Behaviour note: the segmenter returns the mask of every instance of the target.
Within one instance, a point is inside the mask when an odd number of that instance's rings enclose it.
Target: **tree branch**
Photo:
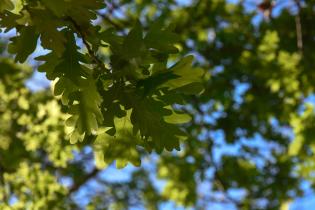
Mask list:
[[[9,195],[7,195],[5,184],[4,175],[5,170],[4,167],[3,168],[1,164],[0,167],[0,183],[2,186],[3,190],[2,194],[3,192],[3,196],[2,201],[6,204],[8,204],[8,201]],[[1,156],[0,158],[1,160]]]
[[[87,174],[81,179],[76,183],[75,183],[70,187],[68,191],[69,193],[70,194],[71,194],[77,191],[85,184],[91,179],[95,177],[100,171],[99,169],[95,168],[91,171],[91,172]]]
[[[301,4],[300,0],[294,0],[296,4],[298,11],[295,17],[296,30],[297,40],[297,46],[300,54],[302,55],[303,53],[303,42],[302,31],[302,27],[300,15],[301,8]]]
[[[84,32],[83,31],[80,26],[73,18],[69,17],[66,18],[73,24],[73,25],[75,29],[81,38],[84,44],[88,51],[88,53],[97,66],[100,68],[96,73],[95,77],[97,77],[103,72],[99,70],[104,70],[105,72],[110,73],[108,69],[107,69],[102,61],[97,57],[95,53],[92,49],[92,48],[88,42]]]
[[[226,185],[225,187],[224,181],[221,177],[218,172],[219,170],[217,165],[214,161],[213,152],[210,152],[210,163],[213,167],[215,171],[214,172],[215,176],[212,181],[214,182],[214,183],[223,194],[224,192],[224,201],[232,203],[239,208],[240,207],[242,206],[242,203],[236,200],[230,196],[227,192]],[[206,113],[199,107],[199,102],[197,97],[196,96],[192,96],[192,99],[194,107],[200,115],[205,116]]]

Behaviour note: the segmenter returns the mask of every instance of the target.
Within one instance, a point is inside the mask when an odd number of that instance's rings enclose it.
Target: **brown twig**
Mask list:
[[[71,17],[67,17],[67,18],[73,25],[76,31],[81,38],[83,42],[88,51],[89,56],[90,55],[92,59],[97,65],[100,69],[97,72],[97,76],[95,77],[97,77],[103,72],[99,71],[100,70],[102,70],[108,73],[109,73],[109,71],[105,66],[103,62],[97,57],[94,51],[93,51],[91,46],[88,42],[84,32],[81,28],[79,24],[72,18]]]
[[[4,166],[3,168],[1,164],[0,167],[0,184],[2,185],[3,191],[2,193],[3,195],[2,201],[6,204],[8,204],[8,201],[9,195],[7,195],[5,184],[4,175],[4,171],[5,173]]]
[[[91,179],[95,177],[100,171],[99,169],[95,168],[90,172],[91,173],[86,174],[86,176],[81,179],[76,183],[71,186],[68,191],[69,193],[70,194],[71,194],[77,191],[78,190]]]
[[[213,182],[224,195],[224,201],[232,203],[238,207],[242,207],[242,203],[238,201],[233,198],[227,193],[227,189],[223,179],[221,177],[219,173],[218,174],[219,169],[217,165],[214,160],[213,153],[214,152],[210,152],[210,163],[213,167],[215,171],[214,173],[215,175]],[[199,102],[197,97],[193,96],[192,99],[194,107],[199,114],[203,116],[205,116],[206,113],[199,107]]]
[[[297,46],[300,54],[302,55],[303,51],[303,42],[302,31],[302,27],[300,15],[301,8],[301,4],[300,0],[294,0],[298,9],[298,11],[295,17],[296,30],[297,40]]]

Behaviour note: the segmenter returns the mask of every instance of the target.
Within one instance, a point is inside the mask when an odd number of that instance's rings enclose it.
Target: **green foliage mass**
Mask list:
[[[235,2],[220,0],[177,1],[173,0],[115,0],[111,1],[95,0],[0,0],[0,209],[89,209],[163,209],[163,204],[172,204],[195,209],[212,209],[212,205],[219,203],[233,209],[286,209],[296,197],[303,195],[302,183],[308,183],[310,190],[315,186],[314,137],[315,114],[313,102],[315,77],[314,70],[314,1],[290,1],[286,8],[277,1],[275,7],[279,7],[279,13],[264,19],[258,9],[253,9],[249,0]],[[51,88],[35,91],[28,88],[27,84],[36,82],[35,71],[42,72],[51,83]],[[115,181],[116,174],[110,174],[115,164],[118,174],[129,170],[127,180]]]

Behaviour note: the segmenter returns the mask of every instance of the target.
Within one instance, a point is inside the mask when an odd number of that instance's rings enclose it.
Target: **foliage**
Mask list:
[[[221,0],[180,1],[168,0],[115,0],[111,1],[95,0],[2,0],[0,4],[1,55],[0,62],[0,189],[0,209],[126,209],[133,208],[159,209],[167,202],[196,209],[210,209],[214,203],[230,204],[237,209],[276,209],[288,207],[290,201],[303,193],[301,182],[314,186],[314,106],[312,100],[314,90],[313,53],[315,31],[312,27],[314,2],[306,1],[301,5],[296,0],[286,7],[276,2],[281,12],[257,23],[252,22],[262,15],[245,0],[237,3]],[[36,91],[30,90],[26,85],[36,70],[45,74],[52,83],[51,89]],[[106,172],[112,168],[113,161],[119,170],[133,164],[129,180],[118,182],[106,179]],[[302,38],[299,34],[298,23],[302,26]],[[85,199],[77,199],[82,193]]]

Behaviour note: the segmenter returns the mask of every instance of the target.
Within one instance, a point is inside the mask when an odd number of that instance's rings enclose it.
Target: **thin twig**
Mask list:
[[[227,192],[227,190],[223,180],[218,172],[219,170],[218,166],[217,165],[214,160],[213,154],[214,153],[210,152],[210,164],[214,167],[215,173],[214,171],[215,176],[213,181],[219,189],[221,191],[224,193],[225,201],[228,202],[232,203],[238,207],[242,207],[242,203],[236,200],[230,196]],[[194,107],[201,116],[205,116],[206,113],[199,107],[199,102],[197,97],[193,96],[192,99]]]
[[[99,70],[103,70],[108,73],[109,73],[109,71],[105,66],[103,62],[98,58],[92,49],[92,48],[88,42],[84,32],[81,28],[80,26],[73,18],[69,17],[67,19],[71,22],[79,35],[80,35],[83,42],[88,51],[88,53],[91,57],[95,63],[101,69]],[[97,76],[98,76],[103,72],[98,71],[97,72]]]
[[[3,196],[2,201],[6,204],[8,204],[8,201],[9,195],[7,195],[5,183],[4,176],[4,171],[5,173],[4,166],[3,168],[1,164],[0,166],[0,183],[2,186],[3,190],[2,194],[3,192]]]
[[[94,169],[79,181],[70,187],[68,191],[69,193],[70,194],[76,192],[78,190],[91,179],[95,177],[100,171],[99,169],[95,168]]]
[[[303,51],[303,42],[302,31],[302,27],[300,15],[301,8],[301,4],[300,0],[294,0],[298,9],[298,11],[295,17],[296,28],[297,42],[297,46],[300,54],[302,55]]]

